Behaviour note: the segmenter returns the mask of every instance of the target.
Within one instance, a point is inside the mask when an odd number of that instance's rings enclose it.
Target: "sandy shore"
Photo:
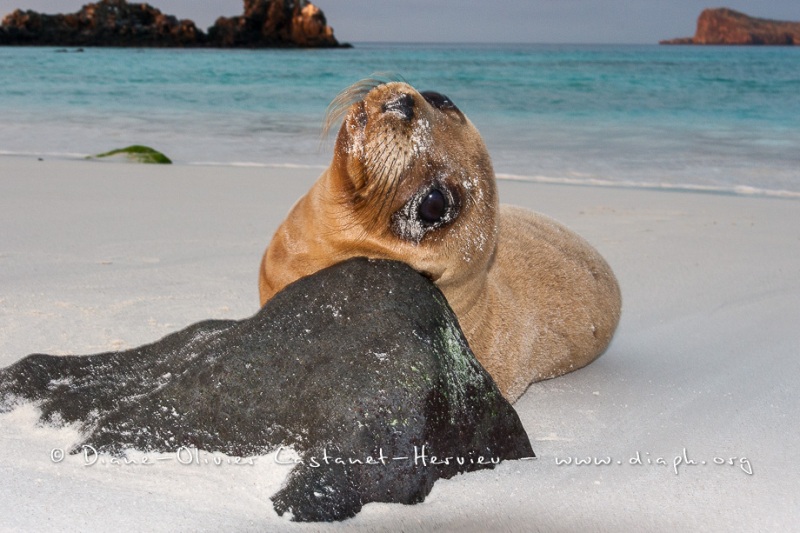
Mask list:
[[[515,406],[538,454],[538,461],[506,463],[495,469],[438,482],[425,503],[413,507],[371,503],[354,520],[322,527],[291,524],[276,516],[267,498],[278,488],[281,472],[265,463],[246,469],[172,465],[84,467],[76,456],[56,465],[50,459],[51,449],[70,444],[71,431],[33,427],[35,412],[25,408],[0,417],[0,530],[142,530],[161,531],[338,530],[568,530],[790,530],[800,523],[797,417],[800,412],[800,202],[793,200],[500,182],[501,199],[549,214],[578,231],[600,250],[618,274],[625,302],[620,328],[608,352],[590,367],[561,378],[533,385]],[[0,166],[0,367],[33,352],[85,354],[137,346],[205,318],[243,318],[258,310],[257,269],[263,248],[289,208],[316,178],[318,170],[134,165],[5,158]],[[606,465],[557,464],[572,457],[612,462]]]

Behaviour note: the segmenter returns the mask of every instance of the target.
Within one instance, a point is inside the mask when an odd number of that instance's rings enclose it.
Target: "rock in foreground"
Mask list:
[[[659,44],[733,45],[800,45],[800,22],[787,22],[756,18],[747,15],[727,8],[707,9],[703,11],[698,19],[696,32],[694,37],[674,39],[663,41]]]
[[[153,344],[126,351],[84,356],[31,355],[0,372],[0,411],[9,410],[22,401],[37,401],[45,423],[81,423],[86,440],[75,445],[75,451],[85,443],[104,453],[122,454],[126,448],[171,453],[185,446],[238,456],[265,454],[281,445],[291,446],[305,463],[294,467],[282,489],[271,498],[276,511],[301,521],[341,520],[355,515],[368,502],[421,503],[437,479],[492,466],[491,461],[529,457],[534,454],[519,418],[470,351],[448,304],[435,286],[403,263],[353,259],[293,283],[251,318],[239,321],[207,321],[192,325]],[[344,464],[323,464],[324,456],[344,458]],[[348,464],[352,458],[366,463],[368,456],[379,464]],[[424,449],[428,464],[414,460]],[[451,459],[433,465],[432,456]]]
[[[220,18],[207,34],[197,28],[194,22],[188,19],[180,20],[145,3],[129,3],[125,0],[101,0],[84,6],[77,13],[51,15],[19,10],[7,15],[0,26],[0,45],[89,46],[166,47],[333,47],[340,46],[320,9],[306,0],[244,0],[244,15],[231,18]]]

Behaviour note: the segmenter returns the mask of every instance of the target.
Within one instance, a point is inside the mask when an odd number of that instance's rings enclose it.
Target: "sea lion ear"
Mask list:
[[[460,111],[448,97],[440,93],[433,91],[422,91],[420,94],[427,102],[435,108],[443,111],[450,110]]]

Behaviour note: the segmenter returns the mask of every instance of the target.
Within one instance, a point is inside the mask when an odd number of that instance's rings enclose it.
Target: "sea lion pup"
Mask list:
[[[334,100],[327,122],[345,115],[335,143],[333,160],[307,194],[297,202],[275,234],[261,263],[259,286],[262,305],[287,284],[353,256],[401,260],[430,278],[440,288],[457,316],[472,350],[510,402],[516,400],[533,381],[555,377],[587,365],[607,348],[620,317],[621,299],[617,282],[607,263],[585,240],[548,217],[515,207],[500,206],[491,160],[479,132],[449,98],[436,92],[419,92],[404,82],[381,83],[365,81],[351,87]]]

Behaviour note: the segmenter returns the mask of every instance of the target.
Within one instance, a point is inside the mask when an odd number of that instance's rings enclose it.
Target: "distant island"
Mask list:
[[[698,18],[697,28],[694,37],[681,38],[661,41],[660,44],[669,45],[800,45],[800,22],[792,22],[778,21],[751,17],[743,13],[725,8],[705,9]]]
[[[314,47],[350,47],[337,41],[321,10],[308,0],[244,0],[244,14],[236,17],[220,17],[206,33],[196,27],[193,21],[166,14],[146,3],[129,3],[125,0],[101,0],[84,6],[77,13],[48,15],[30,11],[17,10],[5,17],[0,25],[0,45],[147,47],[217,47],[221,48]]]

